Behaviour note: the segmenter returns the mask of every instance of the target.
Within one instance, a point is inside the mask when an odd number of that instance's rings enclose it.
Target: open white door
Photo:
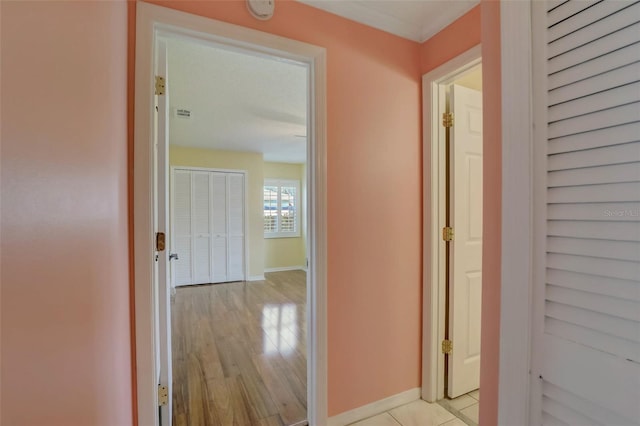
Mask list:
[[[450,175],[450,206],[451,222],[455,235],[450,247],[449,336],[454,346],[448,360],[448,396],[453,398],[479,388],[482,275],[482,183],[483,176],[482,119],[482,93],[461,86],[453,85],[450,92],[450,109],[453,113],[453,126],[450,131],[451,162]]]
[[[154,186],[155,203],[154,214],[154,226],[156,233],[162,233],[169,238],[168,191],[169,186],[168,177],[168,90],[166,86],[168,80],[166,43],[162,40],[158,40],[156,46],[156,76],[164,78],[165,89],[158,91],[158,87],[161,83],[156,82],[156,105],[154,165],[155,163]],[[171,335],[169,261],[168,243],[165,248],[156,252],[155,283],[155,292],[157,311],[156,344],[157,348],[156,371],[159,387],[159,393],[167,392],[166,404],[160,406],[160,426],[171,426],[172,412]],[[163,398],[159,396],[159,405]]]

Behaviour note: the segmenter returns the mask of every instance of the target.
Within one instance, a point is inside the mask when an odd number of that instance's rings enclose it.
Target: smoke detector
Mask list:
[[[266,20],[270,19],[273,15],[275,6],[275,0],[246,0],[247,7],[252,16],[260,20]]]

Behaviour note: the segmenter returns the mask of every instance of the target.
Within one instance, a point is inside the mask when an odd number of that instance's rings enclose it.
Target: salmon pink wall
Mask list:
[[[498,421],[498,389],[500,329],[501,247],[501,200],[502,192],[501,181],[502,153],[501,106],[500,1],[492,0],[482,0],[481,7],[482,37],[483,95],[483,168],[484,172],[483,189],[483,285],[482,302],[481,373],[480,379],[482,394],[479,423],[482,426],[496,425]]]
[[[160,5],[248,27],[321,46],[327,48],[328,124],[327,162],[328,198],[328,401],[330,416],[420,386],[421,298],[421,146],[419,44],[399,38],[293,1],[277,1],[274,18],[266,22],[252,19],[243,1],[157,1]]]
[[[475,46],[481,42],[481,30],[480,5],[478,5],[425,42],[421,45],[420,56],[421,72],[424,74],[434,69]]]
[[[127,238],[126,125],[126,77],[127,10],[124,2],[53,2],[1,1],[1,87],[2,93],[1,206],[2,360],[2,424],[8,426],[61,425],[124,426],[132,424],[131,356]]]

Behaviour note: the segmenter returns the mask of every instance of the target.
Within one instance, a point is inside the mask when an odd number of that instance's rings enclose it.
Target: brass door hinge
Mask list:
[[[156,76],[155,79],[155,95],[164,95],[165,93],[165,81],[164,77],[160,76]]]
[[[453,228],[449,227],[444,227],[442,231],[442,237],[445,242],[453,241],[454,237],[454,232]]]
[[[163,232],[157,232],[156,235],[156,251],[164,251],[165,249],[165,233]]]
[[[453,127],[453,122],[454,118],[453,113],[447,112],[445,114],[444,112],[442,117],[443,121],[442,122],[444,127],[447,128]]]
[[[449,354],[451,353],[453,348],[452,341],[446,339],[442,341],[442,353],[445,354]]]
[[[168,404],[168,390],[167,386],[159,385],[158,386],[158,406],[164,406]]]

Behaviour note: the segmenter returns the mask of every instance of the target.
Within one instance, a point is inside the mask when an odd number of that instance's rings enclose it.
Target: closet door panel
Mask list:
[[[227,202],[228,194],[227,173],[212,172],[212,187],[211,200],[212,212],[211,216],[212,228],[212,282],[222,282],[227,281],[228,276],[227,259],[228,231],[227,233],[228,221],[228,209]]]
[[[193,197],[192,208],[193,234],[193,284],[203,284],[211,282],[211,247],[210,222],[211,214],[210,191],[210,172],[192,172]]]
[[[191,217],[191,172],[183,170],[175,170],[173,186],[174,191],[173,202],[173,244],[175,252],[179,254],[179,260],[173,261],[172,266],[174,274],[174,285],[178,286],[192,284],[192,239],[191,228],[192,224]]]
[[[244,202],[245,198],[244,189],[244,175],[236,173],[231,173],[228,175],[229,201],[229,228],[228,263],[229,273],[228,280],[233,281],[245,279],[244,274],[245,267],[244,262],[244,253],[245,249],[244,244]]]

